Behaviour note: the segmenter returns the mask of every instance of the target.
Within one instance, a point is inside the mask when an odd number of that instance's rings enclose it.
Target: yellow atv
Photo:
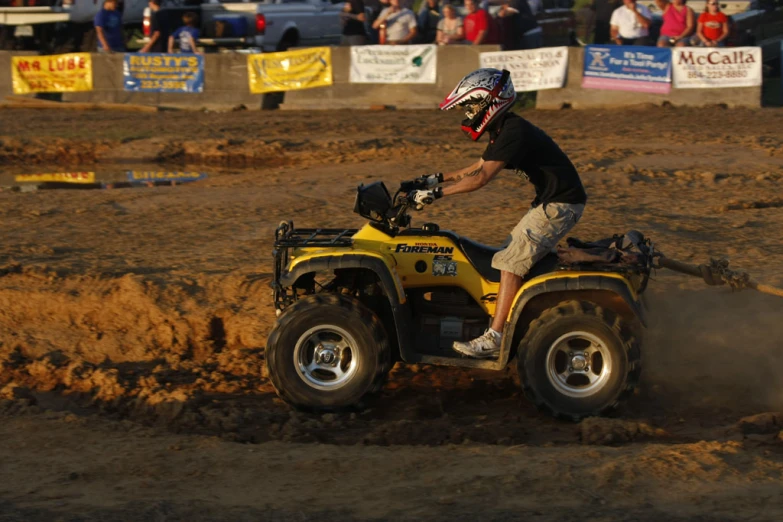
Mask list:
[[[452,350],[452,342],[481,336],[494,314],[500,274],[491,267],[492,256],[498,251],[427,222],[420,228],[411,228],[409,212],[414,206],[407,193],[424,187],[423,179],[403,182],[393,199],[381,181],[358,187],[354,211],[370,221],[360,229],[295,229],[291,221],[280,224],[275,234],[273,290],[278,321],[269,338],[265,354],[269,375],[280,397],[299,408],[328,411],[361,404],[364,397],[380,390],[394,361],[502,370],[516,357],[519,376],[527,398],[556,416],[574,420],[611,411],[634,390],[640,375],[640,333],[645,322],[639,297],[646,287],[653,263],[653,246],[636,231],[624,236],[634,263],[565,263],[553,252],[534,266],[517,295],[504,327],[501,352],[497,360],[468,359]]]

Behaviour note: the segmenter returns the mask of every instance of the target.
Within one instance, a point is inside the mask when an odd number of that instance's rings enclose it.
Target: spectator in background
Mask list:
[[[486,10],[477,8],[476,0],[465,0],[465,7],[467,14],[463,20],[465,39],[473,45],[491,44],[495,44],[499,43],[495,23]]]
[[[451,4],[447,4],[442,7],[444,16],[439,22],[437,28],[437,44],[442,45],[458,44],[464,42],[464,32],[463,19],[457,15],[455,8]]]
[[[657,47],[662,47],[683,46],[687,45],[693,32],[694,26],[694,15],[692,9],[685,4],[685,0],[655,0],[658,7],[662,13],[663,22],[660,31],[660,35],[657,42]]]
[[[341,40],[341,45],[348,46],[357,46],[366,44],[367,40],[364,23],[366,19],[365,10],[365,5],[363,0],[348,0],[345,5],[340,17],[343,24],[343,28]]]
[[[617,9],[620,3],[619,0],[594,0],[593,6],[594,14],[594,33],[593,44],[607,44],[611,42],[610,20],[615,9]]]
[[[379,39],[377,29],[375,29],[374,25],[380,14],[385,8],[389,7],[389,0],[378,0],[373,5],[371,13],[369,22],[370,38],[370,43],[377,44]]]
[[[150,32],[149,41],[138,51],[141,53],[162,53],[166,52],[165,43],[160,30],[159,12],[161,0],[149,0],[148,5],[150,9]]]
[[[540,1],[528,0],[501,0],[501,8],[498,12],[499,40],[504,50],[532,49],[541,47],[543,43],[543,32],[537,21],[535,14],[541,7]]]
[[[427,44],[435,42],[437,35],[437,28],[442,16],[441,8],[438,3],[438,0],[424,0],[423,4],[424,8],[418,15],[418,25],[419,43]]]
[[[652,17],[648,8],[643,5],[637,5],[636,0],[623,0],[624,5],[617,8],[612,14],[610,21],[611,36],[613,41],[618,45],[646,45],[648,41],[649,29]]]
[[[178,28],[168,39],[168,52],[173,54],[176,41],[181,53],[197,53],[196,47],[200,32],[196,26],[197,20],[197,15],[192,12],[186,12],[183,16],[183,20],[184,26]]]
[[[729,35],[729,26],[728,17],[720,11],[720,6],[717,0],[708,0],[705,6],[705,10],[698,18],[696,35],[692,38],[692,45],[698,46],[715,47],[722,47],[726,45],[726,40]]]
[[[125,51],[125,46],[122,21],[122,15],[117,9],[117,4],[116,0],[104,0],[101,10],[94,16],[94,22],[98,44],[98,51],[108,53]]]
[[[383,10],[373,24],[373,28],[379,30],[379,43],[389,45],[398,45],[409,44],[416,37],[417,31],[417,21],[413,12],[409,9],[400,7],[400,0],[390,0],[390,6]]]

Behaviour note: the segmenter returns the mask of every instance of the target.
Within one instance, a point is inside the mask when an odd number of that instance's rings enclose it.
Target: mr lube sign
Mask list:
[[[14,94],[24,94],[42,92],[66,92],[89,91],[93,89],[92,61],[89,53],[73,53],[69,54],[38,56],[12,56],[11,61],[11,74]]]

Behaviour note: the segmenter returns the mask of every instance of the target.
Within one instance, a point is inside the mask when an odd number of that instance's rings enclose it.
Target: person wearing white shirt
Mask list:
[[[636,0],[623,0],[623,5],[613,11],[610,22],[612,40],[618,45],[646,45],[648,42],[649,28],[652,16],[648,8],[643,5],[637,5]]]

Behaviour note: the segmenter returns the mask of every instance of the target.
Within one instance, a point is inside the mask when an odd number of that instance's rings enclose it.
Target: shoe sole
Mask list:
[[[452,349],[458,353],[462,355],[470,358],[479,359],[496,359],[500,356],[498,352],[485,355],[478,355],[464,352],[457,348],[458,347],[453,346]]]

